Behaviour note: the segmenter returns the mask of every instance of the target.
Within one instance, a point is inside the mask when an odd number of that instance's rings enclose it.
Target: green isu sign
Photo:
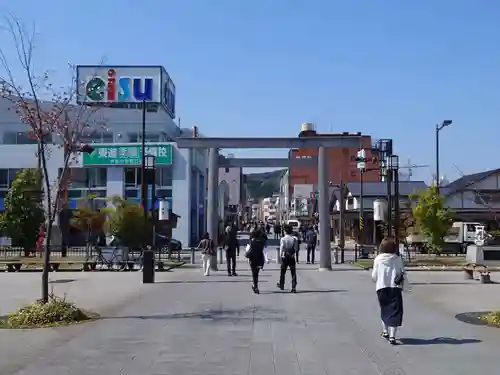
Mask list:
[[[109,166],[113,165],[120,166],[125,166],[129,165],[134,166],[140,166],[142,161],[142,147],[139,145],[100,145],[92,144],[94,150],[91,154],[83,153],[83,166]],[[171,144],[155,144],[153,145],[146,145],[145,151],[146,155],[153,155],[156,157],[155,161],[157,165],[171,165],[173,162],[173,149]]]

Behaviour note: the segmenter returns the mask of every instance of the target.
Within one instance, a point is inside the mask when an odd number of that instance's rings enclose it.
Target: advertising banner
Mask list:
[[[164,82],[163,75],[169,76],[163,67],[159,66],[91,66],[81,65],[77,67],[77,100],[78,104],[123,104],[140,103],[144,102],[162,104],[164,103]]]

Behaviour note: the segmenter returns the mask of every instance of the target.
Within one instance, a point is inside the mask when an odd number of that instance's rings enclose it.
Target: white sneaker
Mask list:
[[[209,276],[210,274],[209,273],[205,273],[204,276]]]

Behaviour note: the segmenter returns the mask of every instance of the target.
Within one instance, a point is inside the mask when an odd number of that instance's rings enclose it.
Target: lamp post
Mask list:
[[[360,173],[360,194],[359,217],[359,239],[361,247],[361,254],[360,258],[364,258],[368,256],[368,254],[365,254],[364,247],[364,194],[363,187],[364,189],[363,179],[364,173],[366,169],[366,161],[367,163],[366,153],[364,149],[362,149],[357,152],[356,163],[357,161],[357,168]]]
[[[436,124],[436,188],[438,196],[439,194],[439,185],[440,183],[439,178],[440,180],[439,173],[439,133],[442,129],[452,124],[452,120],[445,120],[440,124]]]
[[[155,187],[155,180],[156,158],[154,155],[148,154],[145,157],[144,171],[145,173],[146,197],[148,197],[149,186],[151,186],[151,220],[154,216],[155,194],[156,196]],[[149,222],[147,213],[148,209],[147,210],[148,204],[148,199],[146,199],[145,214],[144,216],[145,220],[145,226],[149,229]],[[152,240],[151,244],[154,244],[154,233],[150,239]],[[149,234],[149,230],[147,231]]]
[[[399,192],[399,159],[397,155],[391,155],[387,157],[387,172],[390,177],[391,185],[394,181],[394,211],[395,215],[394,220],[394,237],[397,248],[399,252],[399,231],[400,223]],[[392,212],[390,209],[388,217],[392,218]],[[389,197],[390,200],[393,197]],[[392,227],[391,230],[392,233]]]
[[[143,184],[142,188],[143,192],[143,197],[147,198],[143,200],[144,214],[144,239],[143,241],[144,245],[148,244],[148,236],[151,245],[154,245],[154,236],[155,236],[153,227],[154,223],[150,228],[148,217],[148,206],[147,195],[149,184],[152,184],[152,218],[153,218],[155,194],[154,190],[155,180],[155,170],[156,156],[147,154],[149,155],[144,155],[144,163],[142,166],[143,171],[142,180]],[[143,283],[155,283],[155,269],[154,252],[151,246],[144,246],[143,249]]]

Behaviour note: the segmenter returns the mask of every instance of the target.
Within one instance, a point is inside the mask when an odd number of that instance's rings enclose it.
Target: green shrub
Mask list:
[[[481,317],[482,320],[487,322],[488,324],[500,327],[500,311],[493,311],[495,312],[491,312]]]
[[[91,316],[80,309],[73,303],[66,301],[66,299],[51,295],[48,302],[44,304],[39,300],[21,308],[16,312],[10,313],[2,325],[9,328],[35,327],[63,325],[93,319]]]

